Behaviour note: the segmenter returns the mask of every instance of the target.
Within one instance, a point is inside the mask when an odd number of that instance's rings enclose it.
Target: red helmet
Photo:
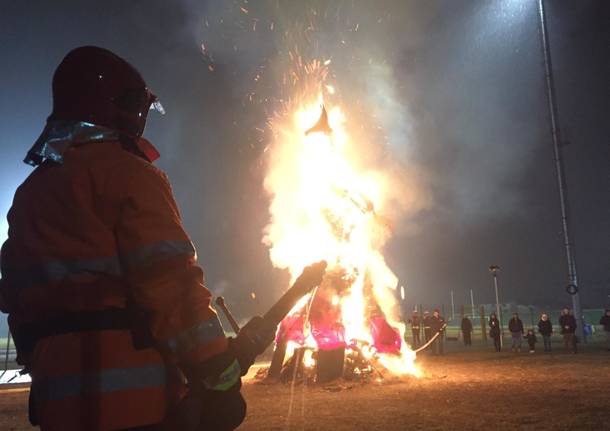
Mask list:
[[[126,61],[108,50],[92,46],[78,47],[68,53],[56,70],[53,79],[53,111],[49,117],[48,121],[83,121],[115,130],[126,136],[136,140],[142,135],[150,107],[157,99],[155,95],[149,91],[140,73]]]

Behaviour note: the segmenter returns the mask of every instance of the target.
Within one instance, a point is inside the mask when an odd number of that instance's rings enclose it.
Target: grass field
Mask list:
[[[342,381],[325,386],[311,385],[304,387],[300,385],[266,384],[249,380],[244,385],[243,392],[249,404],[249,415],[239,430],[333,430],[509,430],[610,430],[610,354],[600,344],[586,346],[583,352],[576,355],[557,351],[553,354],[503,353],[497,354],[479,346],[476,351],[465,352],[458,346],[448,346],[449,353],[441,357],[423,355],[418,361],[423,372],[422,378],[389,379],[379,383],[353,383]],[[27,392],[18,388],[12,392],[0,391],[0,429],[18,431],[30,429],[26,417]]]

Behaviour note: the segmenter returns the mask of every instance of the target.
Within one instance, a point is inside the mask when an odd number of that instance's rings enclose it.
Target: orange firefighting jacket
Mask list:
[[[47,162],[37,168],[18,189],[8,216],[9,238],[2,248],[2,276],[0,294],[13,332],[19,333],[19,328],[71,313],[114,309],[141,310],[146,317],[146,325],[159,348],[135,348],[134,332],[127,328],[83,331],[46,336],[37,342],[32,352],[18,351],[18,361],[31,369],[31,405],[43,430],[112,430],[157,423],[163,421],[168,403],[168,361],[180,365],[197,363],[226,350],[227,341],[216,314],[210,306],[210,292],[204,287],[202,270],[197,266],[195,250],[184,229],[166,176],[150,163],[124,150],[118,142],[97,142],[74,147],[65,152],[63,164]],[[164,360],[158,351],[166,352]]]

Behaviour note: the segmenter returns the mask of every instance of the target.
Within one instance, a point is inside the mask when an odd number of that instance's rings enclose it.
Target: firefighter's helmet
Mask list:
[[[85,46],[74,49],[67,54],[56,70],[53,79],[53,110],[48,121],[82,121],[109,128],[134,139],[139,138],[143,133],[149,109],[157,100],[156,96],[148,89],[144,80],[138,71],[129,63],[109,50],[92,46]]]

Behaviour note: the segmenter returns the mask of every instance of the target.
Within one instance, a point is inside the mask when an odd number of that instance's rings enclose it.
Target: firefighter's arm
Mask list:
[[[135,173],[124,186],[120,216],[116,228],[116,236],[124,272],[128,281],[130,294],[135,306],[141,309],[147,317],[152,339],[184,370],[203,368],[200,372],[218,383],[209,389],[225,390],[232,385],[239,384],[240,367],[231,356],[228,342],[215,311],[211,307],[211,293],[205,288],[203,272],[196,262],[196,252],[183,228],[178,210],[169,183],[164,175],[150,164]]]
[[[0,312],[8,314],[7,321],[16,350],[16,362],[21,365],[28,367],[31,361],[31,357],[34,346],[33,343],[24,336],[22,331],[24,324],[28,319],[27,313],[20,304],[19,297],[19,288],[9,283],[10,276],[13,265],[11,239],[10,236],[1,247],[0,254],[0,272],[2,276],[0,279]]]

